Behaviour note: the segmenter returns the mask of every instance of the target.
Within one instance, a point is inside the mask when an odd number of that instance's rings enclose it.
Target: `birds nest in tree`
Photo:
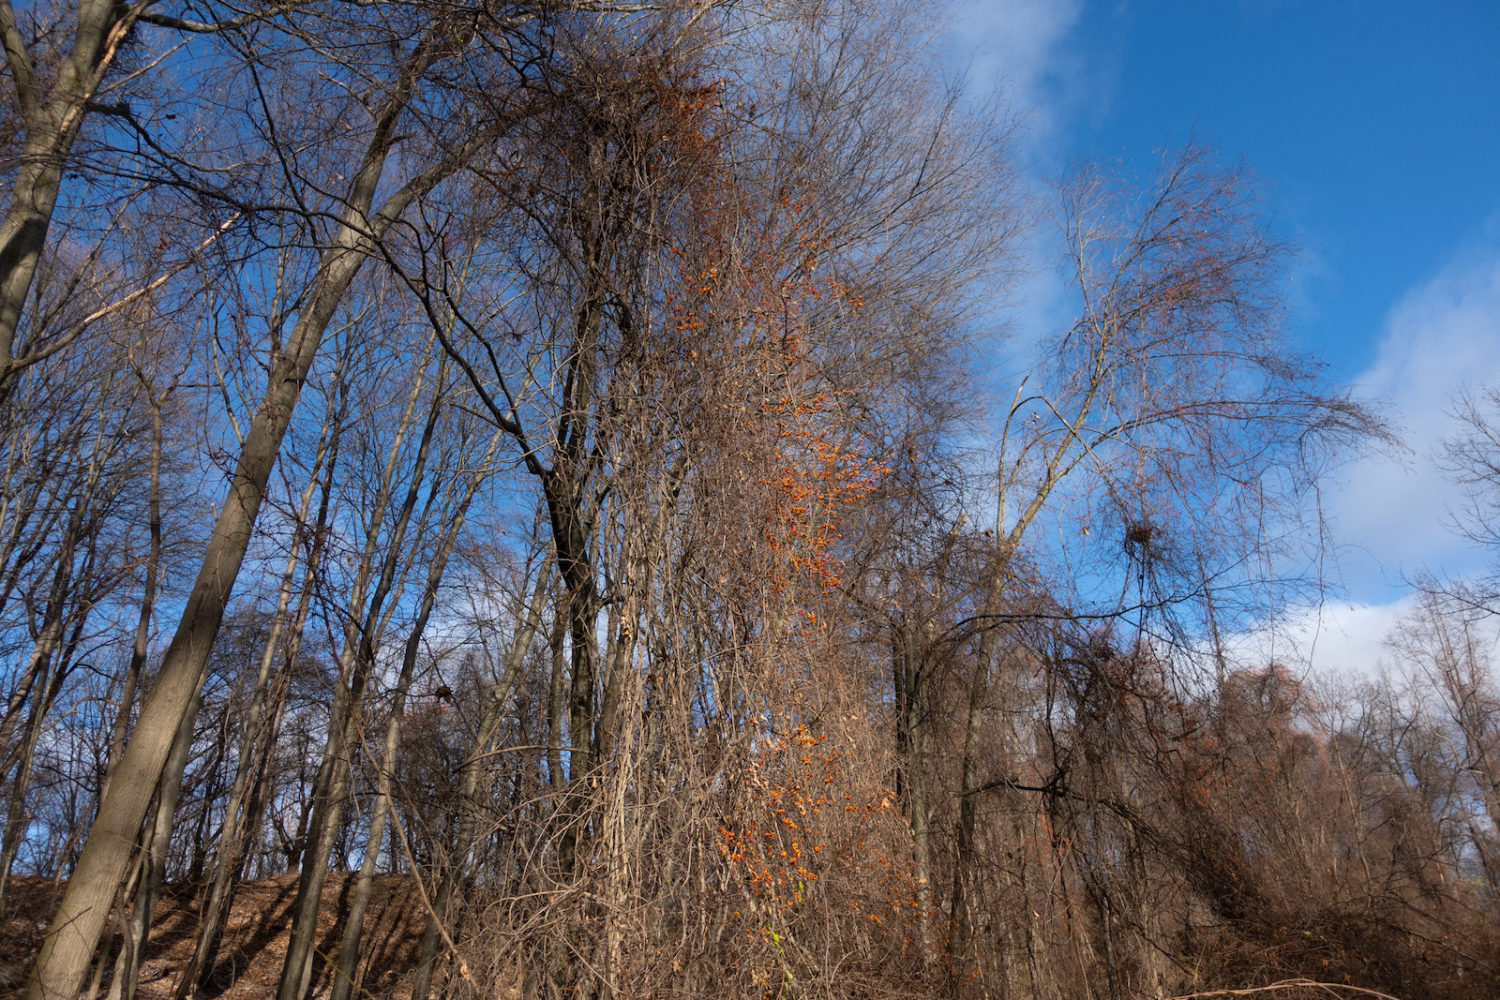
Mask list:
[[[1163,530],[1148,516],[1127,523],[1124,536],[1125,547],[1131,555],[1146,558],[1160,545]]]

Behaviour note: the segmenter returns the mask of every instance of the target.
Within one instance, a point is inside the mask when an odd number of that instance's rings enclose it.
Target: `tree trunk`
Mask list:
[[[108,67],[133,24],[142,4],[125,4],[110,0],[78,0],[74,44],[58,73],[50,94],[42,93],[9,0],[0,0],[0,36],[27,136],[0,230],[0,406],[8,398],[20,369],[65,346],[64,342],[35,346],[18,354],[16,338],[26,300],[45,246],[64,171],[71,165],[71,151],[89,105]]]
[[[442,935],[440,921],[448,921],[448,912],[455,889],[463,880],[469,856],[473,849],[481,812],[476,799],[484,768],[484,757],[496,732],[527,652],[539,630],[542,606],[549,588],[551,563],[549,558],[540,565],[529,605],[513,639],[501,678],[492,690],[470,753],[464,764],[460,805],[461,813],[453,855],[454,861],[440,878],[420,945],[419,956],[410,1000],[427,1000]]]
[[[194,953],[180,977],[174,996],[180,1000],[209,985],[221,938],[223,921],[231,907],[246,848],[259,820],[259,786],[278,731],[291,674],[323,551],[339,454],[340,431],[345,420],[342,402],[327,422],[323,444],[313,465],[313,474],[299,506],[299,525],[305,526],[309,506],[325,456],[327,460],[317,518],[311,529],[311,542],[297,608],[288,619],[301,530],[297,532],[280,581],[277,608],[260,663],[253,695],[244,723],[237,772],[225,813],[213,878],[200,906]],[[284,656],[280,673],[272,680],[271,672],[284,634],[288,634],[289,647]]]
[[[108,795],[104,799],[32,972],[25,996],[29,1000],[77,995],[108,917],[115,890],[124,876],[147,809],[178,728],[198,690],[247,548],[269,477],[325,329],[369,251],[368,230],[378,237],[401,210],[438,178],[424,175],[390,198],[372,226],[355,207],[348,212],[335,245],[325,253],[313,289],[284,350],[273,356],[265,393],[243,441],[227,497],[214,524],[205,555],[155,683],[144,704]],[[376,135],[355,187],[354,205],[369,205],[391,140],[388,128]]]
[[[71,615],[76,636],[89,612],[88,601],[79,599],[76,561],[80,545],[91,540],[89,514],[103,476],[103,422],[95,433],[87,475],[81,495],[76,498],[55,557],[56,565],[48,593],[42,627],[25,669],[26,687],[34,698],[17,755],[7,754],[0,766],[0,775],[5,774],[14,757],[17,768],[0,856],[0,915],[3,909],[10,873],[24,833],[23,817],[33,754],[48,711],[60,691],[73,655],[70,650],[57,657]],[[7,749],[11,731],[0,732],[0,751]],[[69,611],[70,602],[81,606]]]
[[[201,697],[200,687],[182,719],[162,775],[149,836],[140,861],[141,875],[116,966],[108,1000],[133,1000],[156,903],[165,878],[166,865],[183,776],[190,756]]]
[[[340,685],[313,797],[312,821],[293,912],[293,922],[279,990],[279,1000],[296,1000],[309,990],[313,965],[313,947],[322,893],[343,814],[365,690],[375,660],[385,603],[392,591],[403,556],[403,541],[417,503],[428,457],[443,403],[442,388],[446,363],[440,369],[403,501],[388,538],[382,538],[383,512],[396,480],[400,448],[425,379],[415,378],[400,428],[390,447],[363,553],[354,584],[339,671]],[[384,547],[379,574],[365,604],[377,549]],[[363,608],[362,621],[352,619]]]
[[[445,511],[445,530],[436,550],[432,555],[418,613],[403,649],[402,666],[393,699],[392,712],[386,731],[383,758],[376,763],[379,769],[378,790],[360,873],[340,949],[338,963],[332,990],[332,1000],[348,1000],[354,985],[363,921],[368,905],[375,864],[391,804],[392,774],[399,745],[400,724],[426,626],[434,607],[447,564],[464,523],[471,503],[487,475],[500,440],[498,431],[491,439],[489,448],[477,471],[469,477],[464,492],[452,510]],[[514,673],[508,669],[502,684],[508,686],[514,682]],[[436,920],[436,914],[428,913],[429,922]],[[481,727],[487,724],[490,717],[488,712]],[[433,906],[439,912],[443,902]],[[419,968],[430,963],[419,961]]]
[[[29,788],[36,745],[42,730],[48,700],[43,692],[39,692],[31,707],[21,738],[21,742],[14,755],[16,771],[10,790],[3,836],[3,844],[0,848],[0,919],[5,915],[5,890],[28,823],[26,811],[26,798]],[[43,685],[51,686],[44,670]]]
[[[934,957],[934,941],[932,931],[932,908],[929,784],[927,769],[927,681],[920,650],[914,647],[917,641],[908,624],[892,625],[891,643],[894,687],[896,692],[897,796],[905,801],[912,838],[914,874],[916,878],[923,965],[929,967]]]
[[[326,252],[286,345],[272,356],[265,393],[243,441],[225,502],[215,522],[199,572],[185,602],[182,617],[122,758],[119,776],[104,800],[27,984],[25,1000],[44,1000],[77,994],[107,920],[113,895],[125,872],[145,814],[177,728],[198,689],[239,572],[269,478],[304,384],[327,328],[355,276],[396,218],[527,112],[494,123],[401,186],[372,214],[376,191],[397,139],[397,124],[416,85],[438,59],[449,54],[439,40],[449,40],[439,24],[417,46],[374,117],[374,129],[349,186],[336,237]]]

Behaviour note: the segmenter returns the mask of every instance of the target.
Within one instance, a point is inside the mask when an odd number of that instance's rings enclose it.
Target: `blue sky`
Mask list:
[[[1420,571],[1472,572],[1484,558],[1444,530],[1445,510],[1457,499],[1432,466],[1429,454],[1451,426],[1445,412],[1460,386],[1500,381],[1500,0],[1457,2],[1234,0],[1107,2],[1100,0],[969,0],[956,5],[952,48],[976,86],[1001,86],[1025,121],[1023,148],[1034,176],[1043,179],[1078,157],[1140,159],[1193,133],[1212,140],[1227,159],[1245,159],[1272,195],[1278,227],[1302,246],[1290,292],[1292,337],[1328,362],[1330,378],[1381,402],[1409,451],[1364,456],[1344,469],[1328,495],[1344,589],[1338,600],[1309,614],[1303,633],[1325,667],[1362,668],[1379,653],[1379,635],[1409,601],[1405,579]]]

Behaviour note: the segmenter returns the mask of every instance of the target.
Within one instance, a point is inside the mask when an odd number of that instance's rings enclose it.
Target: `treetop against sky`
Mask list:
[[[1333,380],[1356,386],[1384,409],[1407,451],[1372,451],[1343,468],[1326,500],[1338,549],[1335,567],[1350,601],[1309,615],[1305,639],[1318,635],[1319,661],[1342,668],[1378,654],[1378,632],[1409,599],[1409,578],[1425,570],[1463,574],[1480,568],[1473,549],[1446,529],[1447,510],[1458,500],[1432,461],[1440,439],[1456,430],[1449,416],[1455,391],[1500,379],[1500,189],[1494,182],[1500,155],[1499,5],[1484,2],[1404,3],[1157,2],[1111,3],[1095,0],[972,0],[956,5],[951,56],[977,86],[998,85],[1023,117],[1023,151],[1035,180],[1050,180],[1075,158],[1117,159],[1148,173],[1153,152],[1195,134],[1215,142],[1226,161],[1243,158],[1272,195],[1276,228],[1300,246],[1291,277],[1287,322],[1294,341],[1322,357]],[[1041,267],[1018,325],[1047,324],[1068,307],[1061,288]]]

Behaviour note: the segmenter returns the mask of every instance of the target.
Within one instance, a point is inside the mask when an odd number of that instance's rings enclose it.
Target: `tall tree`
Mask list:
[[[1164,155],[1160,171],[1143,193],[1092,166],[1073,174],[1063,187],[1061,225],[1079,318],[1043,345],[1036,386],[1024,381],[1004,417],[989,580],[977,620],[983,623],[964,730],[950,915],[950,958],[963,964],[970,946],[969,882],[974,865],[982,763],[986,758],[985,717],[1003,646],[1001,625],[1016,616],[1017,557],[1042,511],[1066,497],[1077,513],[1074,531],[1084,552],[1115,545],[1106,559],[1125,558],[1103,573],[1103,603],[1077,608],[1086,594],[1059,594],[1059,601],[1096,616],[1126,615],[1146,637],[1147,621],[1170,643],[1181,612],[1192,608],[1211,629],[1237,593],[1254,607],[1275,596],[1256,587],[1280,573],[1269,543],[1303,515],[1302,498],[1331,449],[1379,429],[1354,401],[1319,386],[1316,365],[1278,344],[1279,284],[1287,249],[1271,235],[1243,170],[1219,164],[1208,147],[1192,145]]]
[[[32,974],[26,993],[32,999],[77,992],[106,920],[115,889],[123,877],[143,817],[177,729],[193,703],[237,577],[279,448],[326,330],[355,277],[382,238],[415,203],[489,147],[517,121],[530,113],[531,99],[510,84],[528,84],[529,68],[502,67],[492,86],[493,99],[469,110],[481,123],[423,114],[419,134],[437,153],[404,163],[402,179],[381,189],[391,159],[406,154],[414,139],[403,128],[424,99],[433,98],[430,77],[440,68],[454,65],[485,38],[509,53],[505,38],[524,49],[535,43],[523,30],[545,11],[527,11],[519,26],[472,10],[425,8],[399,11],[371,8],[358,51],[373,59],[382,57],[390,76],[372,80],[363,94],[349,95],[350,110],[364,109],[360,128],[352,129],[337,199],[322,207],[334,221],[288,337],[272,349],[265,391],[245,434],[225,501],[217,517],[196,580],[186,598],[183,615],[121,759],[120,770],[104,799]],[[318,32],[328,25],[311,12],[292,27],[318,51]],[[480,74],[485,62],[464,63],[466,74]],[[412,18],[425,21],[414,34]]]

